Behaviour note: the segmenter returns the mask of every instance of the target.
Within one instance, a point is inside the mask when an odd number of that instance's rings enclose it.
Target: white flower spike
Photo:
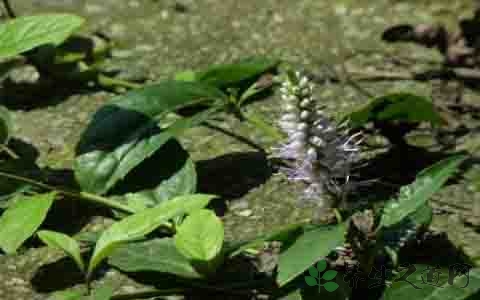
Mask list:
[[[349,135],[348,123],[335,124],[327,117],[323,111],[316,108],[313,94],[313,85],[308,78],[298,72],[292,74],[283,82],[280,90],[281,98],[284,102],[285,114],[281,119],[280,126],[288,135],[287,141],[276,150],[277,157],[294,161],[292,166],[283,170],[287,175],[288,179],[294,181],[303,181],[308,185],[304,192],[304,199],[314,199],[318,201],[322,200],[321,194],[325,192],[342,193],[350,190],[350,175],[351,165],[359,158],[360,146],[362,139],[360,133]]]

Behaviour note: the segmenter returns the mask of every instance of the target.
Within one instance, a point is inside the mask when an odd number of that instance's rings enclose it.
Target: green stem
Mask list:
[[[144,291],[133,293],[115,295],[110,298],[112,300],[120,300],[141,299],[147,299],[151,298],[164,296],[184,294],[186,291],[185,289],[177,288],[171,288],[173,289],[156,290]]]
[[[131,214],[135,213],[135,210],[127,206],[120,203],[101,196],[84,192],[77,193],[57,188],[53,186],[28,178],[0,171],[0,177],[8,178],[11,179],[27,183],[44,189],[57,191],[58,193],[72,198],[90,201],[91,202],[108,206],[108,207],[122,211]]]
[[[140,84],[131,82],[106,76],[99,73],[98,78],[98,82],[102,87],[111,88],[117,87],[121,87],[129,89],[137,89],[142,87],[144,85]]]
[[[284,135],[276,128],[265,121],[262,115],[255,113],[252,112],[246,113],[240,110],[239,110],[241,115],[249,122],[254,126],[262,131],[272,138],[277,141],[284,139]]]
[[[16,159],[18,159],[19,158],[17,154],[12,150],[5,145],[0,145],[0,151],[3,151],[8,154],[11,158]]]

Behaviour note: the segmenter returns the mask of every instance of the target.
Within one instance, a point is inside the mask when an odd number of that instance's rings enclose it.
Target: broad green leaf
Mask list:
[[[6,145],[8,142],[10,137],[10,133],[12,128],[12,121],[10,113],[4,106],[0,106],[0,145]]]
[[[432,300],[470,300],[479,299],[480,295],[480,268],[470,269],[468,273],[469,277],[468,285],[466,276],[459,276],[454,279],[451,286],[448,282],[449,276],[449,270],[445,269],[439,270],[441,271],[438,283],[434,280],[431,284],[439,285],[438,287],[422,283],[426,281],[426,272],[422,273],[422,271],[431,266],[421,265],[415,265],[417,270],[407,278],[412,283],[420,289],[415,289],[412,285],[407,282],[393,282],[392,286],[386,289],[382,299],[387,300],[415,299]],[[399,274],[403,275],[404,271]]]
[[[361,109],[348,114],[343,118],[345,120],[349,119],[351,127],[357,127],[362,126],[369,122],[376,120],[381,121],[394,121],[417,122],[429,122],[434,125],[439,124],[444,121],[443,120],[435,108],[432,102],[427,99],[427,98],[407,93],[397,93],[383,96],[374,99]]]
[[[222,92],[215,88],[199,83],[172,81],[167,81],[160,84],[139,89],[115,98],[95,114],[92,121],[83,135],[77,149],[77,155],[74,168],[76,178],[83,190],[94,193],[101,194],[105,193],[132,170],[153,154],[169,140],[179,135],[189,128],[198,125],[210,117],[215,108],[197,114],[191,117],[178,120],[165,130],[160,131],[157,125],[159,119],[168,113],[190,105],[202,103],[213,105],[216,100],[226,97]]]
[[[21,196],[17,200],[15,204],[11,206],[4,212],[0,218],[0,247],[8,254],[14,254],[23,242],[33,235],[45,219],[46,215],[54,200],[56,193],[54,192],[50,192],[52,193],[40,194],[31,197]]]
[[[174,238],[177,249],[186,257],[191,260],[208,262],[214,260],[220,253],[222,249],[224,236],[224,229],[221,220],[210,210],[203,209],[195,212],[188,216],[178,228]]]
[[[195,72],[191,70],[187,70],[187,71],[180,72],[176,74],[175,75],[174,79],[178,81],[183,81],[192,82],[196,80],[196,74]]]
[[[146,209],[123,219],[115,223],[102,233],[96,244],[88,269],[89,276],[102,260],[111,254],[114,249],[122,243],[136,240],[145,236],[170,219],[181,214],[188,214],[204,207],[216,196],[199,194],[192,195],[186,195],[177,197],[171,200],[160,204],[152,208]]]
[[[159,185],[153,189],[148,189],[133,193],[127,193],[120,197],[121,201],[125,201],[129,207],[131,207],[138,211],[154,206],[164,201],[170,200],[177,196],[195,193],[197,184],[197,177],[194,162],[188,157],[181,168],[169,178],[161,181]],[[158,151],[162,151],[165,147]]]
[[[302,300],[303,298],[301,293],[301,289],[297,289],[292,291],[285,296],[278,298],[278,300]],[[316,281],[315,283],[312,282],[310,282],[314,285],[317,285]]]
[[[428,227],[432,221],[433,215],[433,210],[426,202],[424,205],[418,208],[415,212],[404,218],[399,222],[392,226],[382,228],[377,236],[377,241],[383,241],[384,247],[391,259],[393,264],[397,265],[399,257],[399,253],[398,253],[403,246],[405,242],[416,240],[419,227]]]
[[[63,234],[63,233],[45,230],[40,230],[42,231],[37,232],[38,237],[46,244],[50,247],[60,249],[62,250],[73,259],[79,268],[83,272],[85,269],[85,265],[83,260],[81,256],[79,244],[78,245],[77,241],[67,235]]]
[[[48,300],[83,300],[84,296],[82,292],[78,291],[70,290],[66,290],[64,291],[58,291],[49,296]]]
[[[345,222],[334,226],[323,226],[313,230],[306,232],[296,240],[294,244],[280,254],[278,266],[278,274],[276,280],[279,286],[283,286],[305,271],[311,266],[322,258],[326,256],[336,247],[340,245],[344,242],[344,238],[346,227]]]
[[[8,21],[0,25],[0,59],[12,57],[39,46],[47,44],[59,45],[84,23],[84,19],[75,15],[67,14],[47,14],[43,15],[29,16],[19,17]]]
[[[103,285],[103,286],[95,288],[91,293],[89,296],[85,297],[85,300],[108,300],[112,297],[114,292],[113,288],[107,285]]]
[[[215,65],[204,71],[196,74],[196,80],[207,83],[219,88],[234,87],[245,81],[254,79],[264,73],[275,68],[278,65],[279,61],[260,57],[248,59],[236,63],[219,65]]]
[[[145,241],[129,243],[121,246],[114,251],[108,259],[109,264],[125,272],[135,272],[150,271],[173,274],[185,278],[200,278],[203,276],[196,271],[187,258],[178,251],[174,243],[173,238],[164,238],[160,239],[153,239]]]
[[[440,161],[419,173],[416,180],[411,184],[404,186],[400,189],[399,195],[397,199],[393,199],[387,202],[385,206],[381,217],[380,226],[385,227],[393,226],[412,214],[416,213],[419,209],[423,209],[430,197],[441,188],[446,181],[451,177],[458,167],[466,158],[466,156],[457,155]]]

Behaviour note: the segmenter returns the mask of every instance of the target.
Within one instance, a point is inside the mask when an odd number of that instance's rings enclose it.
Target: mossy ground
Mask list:
[[[419,61],[410,68],[423,68],[429,60],[440,61],[441,57],[436,52],[411,45],[385,45],[380,39],[382,31],[390,25],[401,23],[430,23],[441,21],[454,28],[457,18],[472,16],[472,1],[363,1],[219,0],[192,1],[132,0],[128,1],[108,0],[34,1],[20,0],[13,3],[19,15],[54,11],[71,12],[85,16],[89,22],[84,29],[85,35],[98,30],[112,38],[116,44],[112,59],[106,62],[106,68],[118,69],[122,78],[146,77],[153,83],[186,69],[200,69],[211,64],[231,62],[252,55],[263,55],[279,58],[310,72],[319,73],[325,63],[333,65],[342,63],[353,54],[358,55],[346,62],[348,67],[364,70],[385,70],[396,71],[398,67],[391,62],[392,57],[409,57]],[[224,217],[227,239],[240,239],[315,215],[315,205],[298,207],[298,198],[301,187],[288,185],[281,176],[265,176],[264,171],[266,161],[247,145],[216,130],[200,127],[190,130],[180,141],[191,152],[194,159],[211,168],[211,179],[204,185],[229,197],[228,202],[231,208]],[[64,97],[55,96],[54,104],[43,105],[51,100],[47,95],[33,99],[28,108],[14,109],[15,136],[36,148],[40,154],[38,160],[40,164],[58,168],[71,168],[74,147],[94,111],[112,96],[104,91],[69,95]],[[43,248],[23,249],[18,256],[0,256],[0,299],[43,299],[51,287],[68,288],[70,275],[61,273],[41,272],[40,266],[57,261],[61,257],[60,253]],[[479,167],[471,167],[464,179],[443,189],[435,198],[448,202],[454,202],[465,209],[454,209],[453,213],[435,216],[434,228],[446,231],[453,242],[472,257],[480,257],[480,234],[468,225],[480,217],[479,198]],[[332,115],[340,114],[364,103],[369,98],[357,89],[346,84],[318,85],[317,93]],[[407,91],[430,97],[435,88],[432,84],[408,81],[361,82],[362,88],[375,96],[394,91]],[[227,116],[226,122],[218,123],[221,127],[248,138],[265,147],[273,146],[275,142],[250,126]],[[279,113],[279,95],[275,94],[264,100],[253,104],[249,108],[263,113],[270,120],[275,121]],[[102,280],[108,281],[120,292],[132,291],[139,286],[114,271],[109,271]],[[480,96],[476,91],[466,90],[464,103],[480,107]],[[471,128],[478,128],[479,122],[466,115],[459,120]],[[477,133],[471,135],[458,145],[468,147],[480,139]],[[244,165],[252,165],[251,169],[238,172]],[[223,178],[220,184],[216,178]]]

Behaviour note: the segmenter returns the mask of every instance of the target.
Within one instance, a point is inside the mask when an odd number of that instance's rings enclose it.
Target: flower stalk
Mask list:
[[[275,150],[276,156],[292,162],[291,166],[283,169],[290,181],[301,181],[307,183],[307,187],[304,192],[304,199],[312,199],[321,200],[323,193],[327,192],[344,196],[351,186],[350,176],[352,164],[359,158],[360,147],[359,146],[362,141],[361,133],[352,134],[347,122],[336,124],[327,117],[323,110],[317,108],[317,101],[313,95],[314,86],[308,78],[298,72],[289,74],[280,89],[283,108],[285,112],[278,124],[288,137],[285,143]]]

